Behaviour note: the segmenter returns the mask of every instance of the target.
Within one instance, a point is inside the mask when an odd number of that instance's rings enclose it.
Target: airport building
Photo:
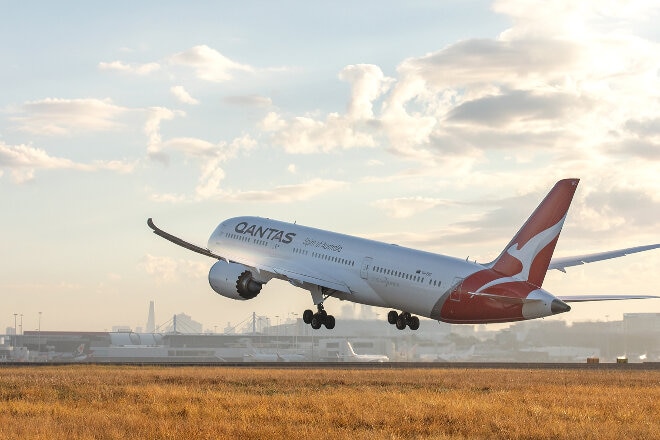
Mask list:
[[[185,326],[169,326],[169,331],[144,333],[124,328],[115,332],[96,332],[28,331],[14,335],[13,330],[0,338],[0,361],[67,362],[197,362],[202,363],[219,362],[307,361],[311,362],[384,361],[448,362],[460,361],[479,362],[586,362],[586,358],[598,358],[603,362],[615,362],[618,357],[625,357],[631,362],[660,362],[660,313],[625,314],[623,321],[603,322],[580,322],[569,325],[562,321],[526,321],[514,324],[505,329],[489,330],[488,326],[457,326],[424,319],[419,331],[400,331],[380,319],[341,319],[334,330],[320,329],[315,331],[298,319],[271,326],[272,320],[253,315],[236,326],[228,325],[223,333],[201,333],[201,324],[193,327],[194,319],[179,314],[177,320],[186,322]]]

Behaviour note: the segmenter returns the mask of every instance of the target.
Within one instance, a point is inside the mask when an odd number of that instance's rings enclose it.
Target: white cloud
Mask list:
[[[324,121],[320,121],[308,116],[296,117],[288,120],[282,119],[278,114],[270,113],[262,123],[264,127],[272,128],[277,124],[280,128],[272,133],[272,142],[283,147],[286,152],[294,154],[308,154],[320,152],[328,152],[338,149],[348,149],[362,147],[376,147],[376,142],[373,136],[366,131],[367,127],[336,113],[330,113]]]
[[[373,102],[389,89],[394,80],[386,77],[378,66],[365,64],[358,65],[349,65],[342,70],[339,75],[339,79],[349,82],[352,86],[352,92],[347,115],[349,119],[369,119],[373,118]]]
[[[241,106],[254,107],[268,107],[272,105],[272,101],[270,98],[258,95],[245,95],[241,96],[229,96],[224,98],[223,101],[229,104]]]
[[[227,192],[223,194],[221,198],[236,201],[260,202],[283,203],[295,202],[307,200],[327,191],[333,191],[345,187],[347,183],[340,181],[324,179],[314,179],[298,184],[277,186],[269,190],[254,190]]]
[[[68,135],[79,132],[112,130],[121,127],[119,120],[121,116],[129,112],[128,108],[115,105],[110,99],[69,99],[47,98],[42,100],[25,102],[18,111],[25,116],[17,116],[10,118],[19,124],[19,130],[41,135]]]
[[[162,157],[169,157],[166,152],[171,151],[181,153],[187,158],[196,160],[200,166],[200,175],[195,190],[194,197],[187,197],[182,195],[168,194],[155,194],[151,196],[154,201],[175,202],[181,202],[193,199],[200,200],[223,196],[225,193],[220,186],[225,177],[225,173],[222,167],[223,163],[238,156],[240,153],[248,151],[256,146],[256,141],[248,135],[241,136],[229,142],[222,142],[215,144],[198,138],[175,138],[162,143],[158,134],[158,147],[157,154]]]
[[[348,66],[340,72],[339,78],[351,83],[352,91],[347,114],[330,113],[324,120],[319,120],[310,115],[289,118],[285,118],[275,112],[270,112],[263,120],[261,125],[264,130],[272,133],[272,140],[289,153],[300,153],[305,154],[355,148],[374,147],[378,144],[374,134],[377,130],[377,125],[373,119],[373,104],[390,86],[392,79],[385,77],[378,66],[362,64]]]
[[[185,66],[195,69],[196,75],[199,79],[214,82],[224,82],[232,79],[234,74],[240,72],[245,72],[249,73],[255,71],[252,67],[248,65],[238,63],[226,57],[219,52],[205,45],[198,45],[187,50],[173,55],[169,57],[169,62],[175,65]]]
[[[161,143],[161,148],[164,150],[172,150],[181,152],[190,157],[202,158],[207,157],[213,157],[218,155],[218,148],[216,145],[204,140],[195,138],[174,138]]]
[[[148,138],[147,153],[150,158],[164,163],[168,162],[169,158],[163,151],[162,140],[160,132],[160,123],[164,120],[170,120],[178,116],[184,116],[186,113],[179,111],[175,111],[162,107],[153,107],[148,110],[148,116],[145,124],[144,131]]]
[[[407,197],[403,198],[381,199],[371,203],[371,205],[385,212],[387,216],[395,218],[407,218],[439,206],[445,206],[449,204],[446,200],[423,197]]]
[[[111,62],[100,62],[98,66],[100,70],[116,71],[140,75],[147,75],[160,69],[161,68],[160,64],[154,62],[142,64],[128,64],[121,61],[115,61]]]
[[[191,96],[185,89],[183,86],[174,86],[170,88],[170,92],[182,103],[193,105],[199,104],[199,101]]]
[[[133,171],[135,163],[119,161],[95,161],[88,164],[75,162],[69,159],[49,155],[45,150],[25,145],[11,146],[0,141],[0,168],[10,170],[12,179],[16,183],[24,183],[34,179],[36,170],[43,169],[67,169],[85,171],[89,171],[107,170],[122,173],[128,173]]]
[[[310,111],[300,115],[286,115],[283,111],[271,112],[261,121],[261,128],[270,134],[272,142],[288,153],[317,153],[364,147],[380,147],[402,158],[439,170],[435,174],[443,179],[461,178],[482,174],[485,180],[492,178],[505,166],[513,173],[512,165],[552,162],[583,176],[608,175],[614,169],[629,170],[615,174],[619,188],[631,180],[630,169],[641,175],[657,174],[660,146],[660,137],[655,127],[660,109],[660,80],[660,45],[636,35],[636,25],[648,19],[650,8],[659,8],[639,2],[610,2],[587,2],[502,0],[495,3],[494,9],[513,18],[513,26],[494,39],[466,39],[422,56],[405,59],[398,65],[396,79],[386,78],[377,66],[363,65],[346,66],[338,76],[352,85],[346,113]]]

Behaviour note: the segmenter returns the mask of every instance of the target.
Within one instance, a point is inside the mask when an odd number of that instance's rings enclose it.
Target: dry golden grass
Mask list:
[[[124,367],[75,365],[67,367],[0,367],[0,439],[109,439],[132,438],[155,439],[270,439],[287,438],[352,439],[485,438],[542,439],[567,438],[602,439],[660,439],[660,372],[656,371],[545,370],[303,370],[194,367]]]

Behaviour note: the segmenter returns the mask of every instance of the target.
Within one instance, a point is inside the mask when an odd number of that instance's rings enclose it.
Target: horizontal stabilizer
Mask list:
[[[542,301],[539,299],[532,299],[516,297],[497,295],[480,292],[479,293],[475,292],[470,292],[467,294],[471,297],[475,296],[482,297],[498,301],[503,303],[510,304],[523,304],[537,302]]]
[[[647,245],[628,248],[604,252],[567,257],[553,258],[548,266],[548,270],[555,269],[565,272],[565,268],[584,264],[599,261],[616,258],[639,252],[660,248],[660,244],[650,244],[652,245]]]
[[[646,299],[660,299],[660,296],[646,295],[578,295],[576,296],[558,296],[558,298],[565,302],[581,302],[600,301],[623,300]]]

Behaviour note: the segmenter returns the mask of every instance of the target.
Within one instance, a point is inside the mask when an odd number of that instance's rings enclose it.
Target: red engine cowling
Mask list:
[[[217,261],[211,268],[209,272],[209,283],[213,290],[219,294],[226,297],[237,300],[246,300],[254,298],[260,293],[263,283],[257,281],[253,279],[252,274],[245,266],[235,263],[228,263],[224,261]]]

